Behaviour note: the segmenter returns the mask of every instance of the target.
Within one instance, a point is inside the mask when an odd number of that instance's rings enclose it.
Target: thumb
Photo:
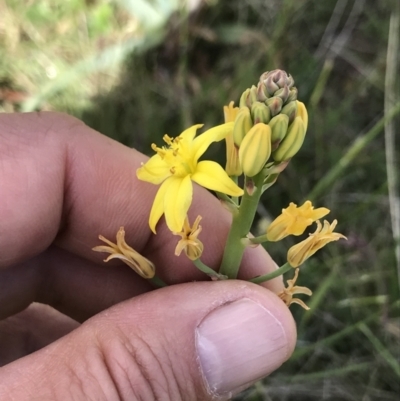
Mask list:
[[[40,400],[66,399],[83,400],[162,400],[179,401],[228,399],[279,367],[292,353],[295,342],[295,326],[289,310],[278,297],[264,288],[250,283],[232,280],[216,282],[201,282],[177,285],[154,291],[116,305],[89,320],[73,332],[45,348],[0,369],[0,400],[30,400],[33,394]]]

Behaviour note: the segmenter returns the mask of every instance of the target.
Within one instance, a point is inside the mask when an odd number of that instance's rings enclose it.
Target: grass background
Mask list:
[[[313,288],[314,294],[308,303],[312,310],[306,313],[295,305],[291,307],[300,328],[296,353],[281,369],[240,396],[237,400],[397,400],[400,392],[399,244],[399,185],[396,181],[399,169],[399,83],[399,36],[400,2],[396,0],[377,1],[369,0],[203,0],[189,12],[181,0],[71,0],[62,2],[58,0],[0,0],[0,111],[60,110],[75,115],[100,132],[148,153],[150,144],[166,133],[175,136],[190,124],[201,122],[211,126],[222,122],[222,106],[232,100],[237,102],[242,91],[256,82],[263,71],[281,67],[292,74],[299,90],[299,97],[308,106],[310,121],[305,145],[275,185],[264,196],[255,233],[291,201],[298,203],[310,198],[319,206],[326,206],[339,221],[338,231],[346,235],[349,240],[331,244],[303,266],[299,284]],[[292,244],[289,238],[271,252],[278,262],[284,262],[286,248]],[[224,151],[223,144],[213,147],[214,156],[223,163]]]

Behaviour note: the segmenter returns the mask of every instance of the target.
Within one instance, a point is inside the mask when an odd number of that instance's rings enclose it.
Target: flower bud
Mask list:
[[[245,90],[242,94],[239,102],[239,106],[242,107],[246,107],[251,108],[252,104],[258,101],[258,91],[257,87],[253,85],[252,87]]]
[[[253,121],[254,125],[260,122],[267,124],[270,121],[271,117],[271,113],[269,108],[264,103],[258,102],[253,103],[253,104],[251,108],[251,114]]]
[[[250,107],[248,106],[247,105],[247,99],[250,93],[250,89],[248,87],[242,94],[239,101],[239,106],[240,108],[245,107]]]
[[[266,90],[265,84],[261,82],[259,82],[257,86],[257,97],[258,101],[263,102],[268,98]]]
[[[269,108],[271,112],[271,116],[275,116],[276,115],[281,111],[283,103],[282,99],[279,97],[275,97],[274,95],[274,97],[267,99],[266,104]]]
[[[271,79],[272,78],[267,78],[263,81],[262,81],[260,77],[260,81],[261,81],[264,82],[267,92],[270,95],[268,96],[273,96],[274,94],[279,88],[278,84]]]
[[[226,144],[226,165],[225,170],[229,176],[239,176],[243,173],[240,165],[238,154],[238,147],[234,144],[233,135],[233,127],[232,130],[225,138]],[[234,103],[235,102],[231,101],[228,106],[224,106],[224,117],[225,123],[230,122],[234,122],[239,111],[239,107],[234,107]]]
[[[287,102],[289,102],[297,100],[298,91],[296,87],[292,87],[290,90],[290,92],[288,97]]]
[[[281,112],[282,114],[286,114],[289,118],[289,124],[291,124],[296,116],[298,106],[296,101],[293,101],[288,103],[282,108]]]
[[[239,147],[243,139],[250,129],[252,128],[253,124],[249,108],[245,107],[241,107],[237,116],[236,117],[233,130],[233,139],[236,146]]]
[[[303,121],[301,117],[297,116],[289,127],[286,135],[282,141],[272,155],[275,161],[279,162],[287,160],[293,157],[298,151],[301,147],[303,143],[305,137],[306,129]]]
[[[239,158],[244,174],[249,177],[253,177],[261,171],[271,154],[271,130],[269,126],[263,123],[259,123],[254,125],[244,138],[239,149]]]
[[[289,117],[285,114],[278,114],[278,115],[272,118],[268,124],[270,126],[271,130],[271,137],[272,149],[275,150],[286,135],[289,124]]]
[[[296,117],[299,116],[302,120],[304,124],[305,128],[306,131],[308,127],[308,115],[306,107],[305,107],[304,103],[300,102],[301,101],[296,101],[297,105],[297,110]]]
[[[252,86],[250,89],[248,100],[249,106],[248,104],[249,109],[254,103],[258,101],[257,97],[258,95],[258,91],[256,86],[252,85]]]
[[[226,173],[230,176],[240,176],[242,173],[242,169],[240,165],[238,153],[239,151],[238,147],[235,144],[233,140],[233,136],[229,134],[226,138],[226,165],[225,169]]]
[[[294,81],[291,75],[282,70],[277,69],[275,70],[263,73],[260,78],[260,82],[264,83],[267,91],[270,96],[274,95],[276,91],[285,86],[287,86],[289,89],[293,87]]]
[[[274,96],[280,97],[282,100],[284,105],[287,100],[290,93],[289,89],[287,85],[284,86],[284,87],[278,90],[274,93]]]

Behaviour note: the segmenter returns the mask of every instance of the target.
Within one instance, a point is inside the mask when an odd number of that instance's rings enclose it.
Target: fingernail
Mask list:
[[[288,345],[285,332],[280,322],[264,307],[249,299],[242,299],[220,307],[206,316],[197,329],[196,338],[198,353],[203,375],[211,392],[217,395],[225,395],[230,397],[278,368],[288,358]]]

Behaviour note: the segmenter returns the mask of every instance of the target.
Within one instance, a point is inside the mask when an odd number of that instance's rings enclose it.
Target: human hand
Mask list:
[[[160,221],[156,236],[148,228],[148,216],[157,188],[136,179],[135,171],[147,157],[95,132],[76,119],[58,113],[0,114],[0,316],[0,362],[7,365],[0,369],[0,400],[51,400],[56,399],[93,400],[198,400],[227,399],[278,368],[292,353],[295,341],[295,326],[286,305],[274,294],[283,287],[279,279],[268,282],[266,288],[242,281],[193,281],[206,279],[183,254],[179,259],[173,254],[177,240]],[[198,186],[195,191],[191,215],[203,215],[201,239],[207,252],[203,256],[205,264],[216,268],[219,264],[231,217],[210,193]],[[156,264],[156,275],[172,286],[157,290],[122,263],[104,265],[101,255],[91,251],[98,244],[98,233],[112,240],[121,225],[125,227],[127,243]],[[259,247],[246,251],[239,278],[246,279],[272,271],[276,266],[263,249]],[[26,309],[34,301],[51,306],[55,309],[36,304]]]

